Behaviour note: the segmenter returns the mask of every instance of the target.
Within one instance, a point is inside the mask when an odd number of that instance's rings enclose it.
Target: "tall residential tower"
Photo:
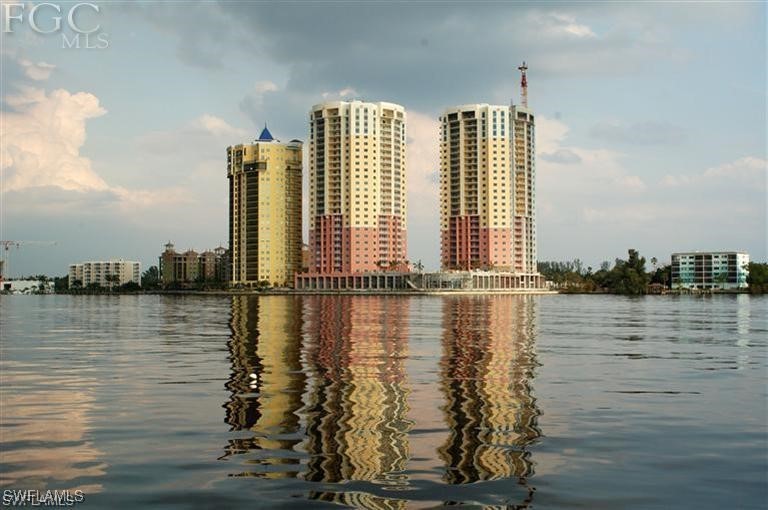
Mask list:
[[[440,119],[441,257],[443,269],[469,270],[483,269],[524,273],[536,273],[535,185],[535,160],[534,115],[526,106],[503,106],[483,104],[470,104],[447,109]],[[523,75],[523,97],[527,97],[527,84]]]
[[[358,101],[346,102],[336,101],[316,105],[310,110],[309,175],[309,227],[310,273],[323,274],[335,274],[404,269],[407,265],[406,214],[406,115],[403,106],[385,102],[371,103]]]
[[[293,284],[295,273],[301,270],[302,256],[302,142],[298,140],[282,143],[274,139],[266,126],[258,139],[252,144],[230,146],[227,150],[229,187],[229,230],[231,257],[231,285],[254,285],[264,281],[275,286],[289,286]]]

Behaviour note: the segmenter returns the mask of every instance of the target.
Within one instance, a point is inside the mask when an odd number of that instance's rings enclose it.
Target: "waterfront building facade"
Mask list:
[[[231,284],[250,286],[265,282],[273,286],[292,286],[295,274],[302,268],[302,142],[297,139],[284,144],[273,138],[266,126],[257,140],[251,144],[240,144],[227,148],[227,163],[229,183],[229,236],[231,255]]]
[[[199,253],[192,249],[180,253],[176,251],[174,245],[170,241],[165,245],[165,249],[159,258],[159,274],[162,285],[167,286],[178,285],[183,286],[200,281],[215,282],[228,282],[228,251],[222,246]]]
[[[335,101],[316,105],[310,110],[309,175],[309,272],[317,274],[352,274],[366,272],[407,270],[406,206],[406,113],[402,106],[387,102]]]
[[[749,254],[741,252],[686,252],[682,253],[673,253],[671,257],[671,288],[700,289],[739,289],[748,287],[747,280],[748,272]]]
[[[533,112],[525,106],[515,105],[510,107],[510,115],[513,123],[514,157],[514,213],[513,250],[513,268],[514,272],[531,273],[538,272],[537,263],[536,200],[535,145],[535,122]]]
[[[440,118],[441,261],[443,270],[494,270],[521,273],[536,273],[535,187],[535,166],[534,115],[527,107],[480,104],[470,104],[447,109]]]
[[[80,263],[71,264],[69,267],[68,278],[68,284],[70,288],[77,287],[86,287],[93,284],[97,284],[102,287],[116,287],[131,282],[141,285],[141,267],[139,262],[120,260],[100,261],[88,261]]]

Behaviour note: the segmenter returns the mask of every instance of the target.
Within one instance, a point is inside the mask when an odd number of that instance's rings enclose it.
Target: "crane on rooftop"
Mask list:
[[[522,65],[517,68],[521,71],[521,98],[522,106],[528,108],[527,85],[527,70],[528,68],[525,61],[523,61]]]

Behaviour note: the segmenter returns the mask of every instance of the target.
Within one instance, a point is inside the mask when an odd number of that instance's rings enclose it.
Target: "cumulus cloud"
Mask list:
[[[672,188],[687,186],[713,185],[719,187],[729,187],[734,186],[764,189],[766,184],[766,175],[768,167],[768,160],[759,157],[747,156],[733,161],[709,168],[697,174],[687,174],[677,175],[667,174],[660,181],[661,187]]]
[[[6,203],[13,203],[16,207],[44,209],[58,212],[73,211],[84,206],[97,211],[106,204],[112,204],[120,210],[184,200],[180,189],[173,188],[158,190],[134,190],[119,186],[110,186],[94,169],[90,159],[81,155],[81,150],[86,141],[86,126],[88,121],[106,114],[106,110],[95,95],[85,92],[72,93],[61,88],[50,92],[34,87],[20,86],[17,93],[5,97],[5,104],[12,109],[2,111],[3,138],[0,147],[0,158],[3,174],[2,189]],[[201,129],[222,130],[222,126],[212,118],[201,119]]]
[[[537,150],[540,155],[538,167],[539,179],[539,186],[547,197],[555,203],[560,204],[559,209],[563,211],[565,204],[574,204],[588,195],[597,195],[610,192],[629,192],[633,193],[645,191],[647,186],[639,176],[629,174],[622,162],[623,154],[612,150],[601,148],[597,149],[573,146],[567,143],[569,128],[563,121],[552,119],[539,115],[537,119]]]
[[[60,88],[48,94],[42,89],[25,87],[17,94],[7,97],[5,102],[15,110],[2,112],[4,129],[2,147],[2,166],[4,173],[3,191],[11,191],[40,186],[55,186],[67,190],[83,191],[108,189],[108,184],[92,169],[90,160],[80,155],[80,150],[86,139],[86,121],[104,115],[106,111],[95,96],[86,92],[71,93]]]
[[[539,157],[544,160],[554,163],[567,164],[573,164],[581,162],[581,158],[573,151],[569,149],[559,149],[553,153],[540,153]]]

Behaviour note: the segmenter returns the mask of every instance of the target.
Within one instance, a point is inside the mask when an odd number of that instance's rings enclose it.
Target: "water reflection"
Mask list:
[[[234,296],[230,325],[232,334],[228,344],[232,369],[227,388],[232,394],[225,406],[225,420],[232,431],[243,431],[248,433],[229,440],[223,457],[257,451],[261,455],[248,459],[250,470],[235,476],[256,476],[268,478],[295,477],[300,460],[284,455],[301,442],[298,411],[302,406],[302,395],[306,382],[300,359],[301,323],[301,298]],[[258,374],[258,379],[250,378],[251,373]]]
[[[400,297],[372,296],[233,297],[231,321],[229,399],[225,405],[225,420],[233,433],[222,459],[244,458],[232,476],[291,477],[318,484],[305,497],[362,508],[404,508],[410,499],[380,491],[409,490],[408,496],[432,500],[450,497],[434,493],[434,482],[456,486],[500,479],[514,479],[525,487],[534,470],[528,447],[541,435],[536,423],[540,413],[531,389],[535,360],[534,299],[520,296],[445,297],[441,302],[442,352],[417,353],[422,368],[415,373],[420,385],[419,409],[410,410],[411,386],[408,371],[411,307],[415,301]],[[358,483],[347,490],[326,490],[329,484]],[[426,482],[432,483],[429,496],[415,494]],[[428,428],[413,436],[415,421]],[[420,455],[412,456],[411,447],[417,447]],[[523,503],[530,502],[531,488]]]
[[[95,446],[92,436],[92,414],[95,407],[93,388],[98,384],[92,379],[78,376],[74,371],[61,370],[61,375],[47,371],[44,379],[39,377],[40,367],[31,363],[3,360],[0,364],[0,407],[3,419],[0,428],[0,446],[2,465],[0,472],[0,488],[55,489],[81,490],[89,494],[100,492],[103,486],[97,480],[106,474],[107,464],[102,460],[103,452]]]
[[[310,457],[305,478],[311,481],[336,482],[348,480],[367,480],[397,486],[405,481],[404,472],[408,457],[408,432],[412,424],[406,418],[408,389],[404,363],[407,353],[408,327],[408,300],[388,297],[373,296],[364,298],[348,296],[332,299],[317,296],[306,299],[307,366],[316,379],[308,396],[307,423],[307,450]]]
[[[534,473],[527,447],[541,435],[537,425],[538,410],[530,385],[535,365],[532,301],[511,296],[446,298],[443,315],[443,355],[441,361],[442,384],[446,399],[445,414],[450,436],[439,452],[446,465],[445,482],[457,484],[512,477],[526,478]]]

